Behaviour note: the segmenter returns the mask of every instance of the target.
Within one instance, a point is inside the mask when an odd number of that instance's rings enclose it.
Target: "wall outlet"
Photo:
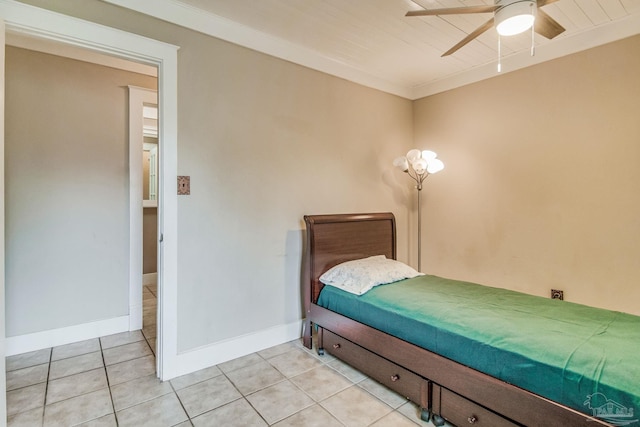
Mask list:
[[[563,300],[563,291],[561,290],[551,289],[551,298],[554,299]]]

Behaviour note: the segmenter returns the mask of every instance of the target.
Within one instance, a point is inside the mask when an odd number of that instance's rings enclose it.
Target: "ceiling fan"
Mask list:
[[[495,5],[474,6],[453,8],[429,9],[410,11],[405,16],[432,16],[459,14],[494,13],[493,17],[468,35],[453,47],[440,56],[449,56],[482,34],[495,25],[500,36],[514,35],[529,29],[533,25],[535,32],[551,40],[566,30],[565,28],[539,8],[559,0],[497,0]]]

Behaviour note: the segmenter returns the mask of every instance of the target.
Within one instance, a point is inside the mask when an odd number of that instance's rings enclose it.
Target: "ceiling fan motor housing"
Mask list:
[[[506,0],[498,3],[501,7],[496,11],[494,16],[497,30],[501,36],[508,36],[518,34],[531,28],[535,19],[537,8],[536,0]]]

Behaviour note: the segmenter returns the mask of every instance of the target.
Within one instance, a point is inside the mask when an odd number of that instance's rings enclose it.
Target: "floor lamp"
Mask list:
[[[412,179],[416,181],[416,186],[418,197],[417,201],[418,205],[418,271],[421,271],[421,198],[422,182],[430,175],[440,171],[444,168],[444,164],[441,160],[437,159],[437,153],[427,150],[421,151],[417,149],[412,149],[404,156],[399,157],[394,160],[393,164],[409,175]]]

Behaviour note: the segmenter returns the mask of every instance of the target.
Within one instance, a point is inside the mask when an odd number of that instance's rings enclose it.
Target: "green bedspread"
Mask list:
[[[597,415],[604,419],[617,412],[620,419],[637,420],[631,411],[640,409],[640,317],[496,288],[431,276],[423,276],[386,285],[378,286],[360,297],[330,286],[325,286],[318,301],[319,305],[470,367],[590,415]]]

